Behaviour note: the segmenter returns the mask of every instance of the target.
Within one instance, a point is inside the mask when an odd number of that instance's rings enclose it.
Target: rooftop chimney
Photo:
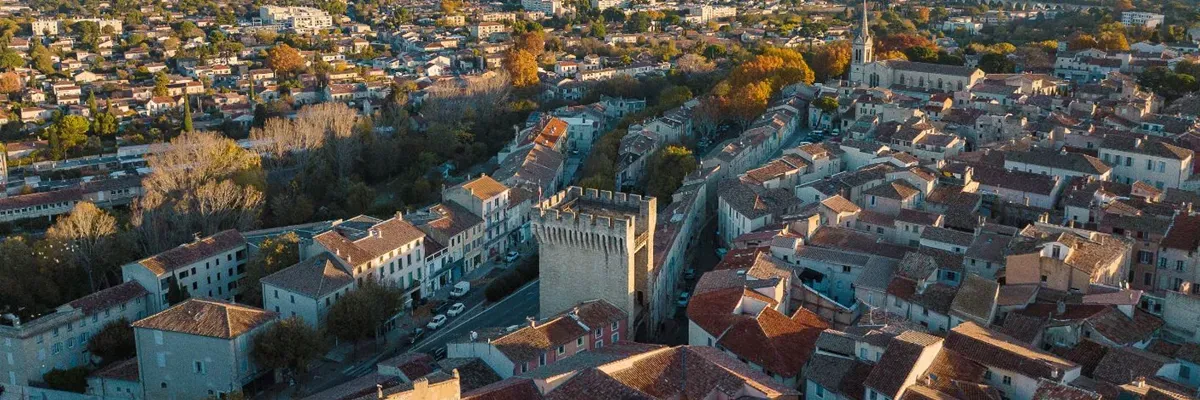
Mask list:
[[[529,327],[536,328],[537,324],[536,318],[532,316],[527,316],[526,318],[529,323]]]
[[[377,399],[384,399],[383,388],[382,384],[376,384],[377,393],[376,391],[377,397]]]

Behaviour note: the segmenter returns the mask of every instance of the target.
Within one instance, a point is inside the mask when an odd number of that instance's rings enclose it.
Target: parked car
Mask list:
[[[456,283],[450,293],[451,297],[455,298],[459,298],[465,296],[470,290],[470,286],[471,286],[469,282],[464,281]]]
[[[466,306],[462,303],[455,303],[447,309],[446,315],[450,317],[455,317],[464,312]]]
[[[436,330],[443,326],[447,322],[447,318],[444,314],[439,314],[434,316],[425,327],[431,331]]]
[[[685,279],[691,280],[690,279],[695,279],[695,269],[693,268],[689,268],[685,271],[684,275]]]
[[[511,251],[506,254],[505,259],[505,263],[510,263],[518,259],[520,255],[517,251]]]
[[[688,305],[690,298],[690,293],[686,291],[680,293],[677,303],[679,307],[685,307]]]
[[[409,343],[410,345],[414,344],[422,338],[423,338],[425,334],[425,330],[423,328],[417,327],[412,332],[409,337]]]

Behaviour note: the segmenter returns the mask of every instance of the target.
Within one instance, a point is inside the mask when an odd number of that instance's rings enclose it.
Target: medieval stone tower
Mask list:
[[[534,208],[532,219],[533,232],[539,242],[540,260],[540,312],[542,317],[558,314],[585,300],[603,299],[627,312],[629,316],[629,332],[634,332],[634,321],[643,310],[651,297],[648,292],[649,272],[653,265],[653,246],[656,217],[656,198],[576,187],[572,186],[543,201]]]

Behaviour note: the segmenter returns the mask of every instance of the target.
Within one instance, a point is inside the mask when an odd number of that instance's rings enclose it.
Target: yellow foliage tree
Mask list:
[[[508,53],[505,59],[504,64],[505,69],[509,72],[513,85],[518,88],[530,87],[539,83],[539,78],[537,74],[537,70],[538,66],[534,55],[527,51],[519,49],[514,49]]]
[[[303,68],[305,63],[303,58],[298,50],[284,43],[282,43],[270,49],[267,53],[267,64],[277,73],[292,73],[298,71]]]

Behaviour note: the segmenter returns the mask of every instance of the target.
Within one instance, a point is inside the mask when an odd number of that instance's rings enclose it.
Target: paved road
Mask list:
[[[501,301],[486,308],[481,312],[466,315],[427,337],[409,350],[430,353],[437,348],[443,348],[448,342],[468,335],[470,331],[496,327],[504,327],[526,323],[526,317],[530,316],[537,317],[539,309],[539,294],[540,281],[534,281]]]
[[[374,372],[378,362],[405,352],[421,352],[430,353],[439,348],[444,348],[448,342],[467,336],[472,330],[481,330],[486,328],[501,327],[524,323],[527,316],[538,316],[538,291],[540,281],[534,281],[497,303],[490,305],[476,304],[465,311],[463,315],[450,320],[444,327],[427,335],[413,346],[382,353],[363,361],[345,367],[341,370],[342,382]]]

